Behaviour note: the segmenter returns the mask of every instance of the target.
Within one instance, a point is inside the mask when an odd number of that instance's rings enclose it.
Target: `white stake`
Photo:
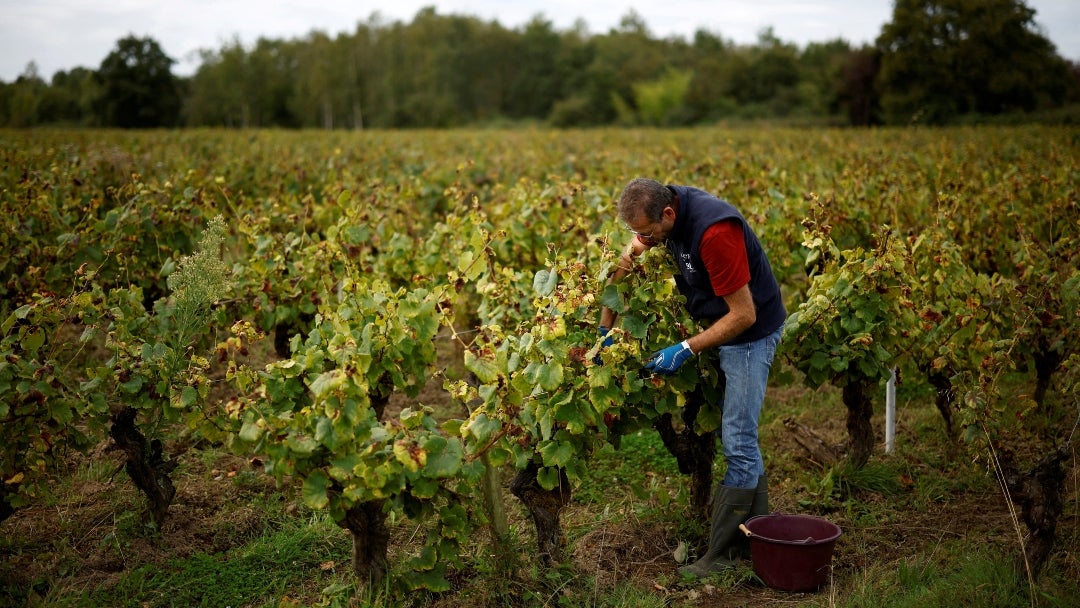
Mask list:
[[[885,450],[886,454],[891,454],[894,448],[895,440],[896,411],[896,371],[894,367],[886,386],[885,441]]]

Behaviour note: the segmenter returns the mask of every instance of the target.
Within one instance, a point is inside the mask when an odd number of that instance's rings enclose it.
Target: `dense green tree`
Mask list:
[[[645,23],[639,14],[631,10],[620,21],[619,25],[606,34],[589,38],[585,43],[588,62],[570,82],[567,99],[576,107],[577,117],[575,121],[560,120],[565,125],[594,125],[610,123],[617,117],[617,105],[627,103],[634,98],[634,84],[658,78],[669,65],[666,43],[651,36]]]
[[[352,36],[341,35],[336,38],[334,45],[341,58],[342,66],[340,86],[342,90],[339,97],[340,111],[340,122],[350,128],[357,129],[364,129],[364,109],[366,105],[365,94],[367,90],[366,81],[368,77],[369,66],[365,63],[364,46],[361,42],[360,29]]]
[[[509,104],[510,87],[514,76],[518,51],[515,37],[496,22],[485,22],[473,17],[457,16],[438,16],[432,11],[421,15],[425,42],[430,48],[429,61],[439,99],[423,99],[424,83],[416,83],[414,102],[439,108],[445,113],[443,118],[444,124],[455,125],[491,119],[505,114]]]
[[[0,126],[10,126],[9,121],[11,102],[15,89],[15,85],[0,81]]]
[[[260,38],[252,49],[245,48],[237,38],[227,43],[218,51],[202,50],[200,67],[189,81],[184,110],[184,121],[190,125],[207,125],[245,128],[275,126],[290,127],[297,126],[297,121],[287,106],[292,91],[296,66],[295,50],[296,43]]]
[[[876,42],[882,57],[877,79],[885,117],[889,122],[902,123],[910,121],[943,122],[961,114],[973,113],[992,114],[1014,111],[1029,111],[1061,103],[1070,87],[1067,65],[1056,53],[1053,44],[1034,27],[1035,12],[1021,0],[896,0],[891,21],[885,25]]]
[[[4,125],[18,128],[34,126],[39,123],[41,119],[40,113],[42,100],[47,90],[47,84],[40,76],[35,62],[30,62],[13,84],[9,86],[4,100],[5,110],[5,116]]]
[[[400,35],[400,23],[395,30],[377,14],[373,14],[366,22],[358,23],[353,36],[354,51],[356,59],[355,68],[356,72],[354,108],[355,124],[358,128],[375,127],[392,127],[390,106],[392,98],[389,86],[392,76],[389,72],[393,38],[390,33],[396,32]]]
[[[340,116],[343,109],[343,99],[348,82],[345,77],[351,67],[350,54],[339,54],[340,49],[329,36],[322,32],[311,32],[304,41],[297,58],[298,68],[294,76],[294,89],[288,105],[303,127],[335,128],[335,116]],[[345,122],[339,122],[337,126],[345,126]]]
[[[713,121],[724,118],[732,113],[736,104],[730,93],[733,68],[734,64],[731,57],[734,52],[733,45],[723,40],[719,35],[703,30],[699,30],[695,33],[690,50],[690,61],[692,76],[686,95],[686,104],[689,121]]]
[[[156,41],[148,37],[142,39],[132,35],[118,41],[116,49],[108,54],[97,71],[101,87],[98,111],[105,125],[126,128],[167,127],[177,125],[181,104],[178,83],[171,70],[174,60],[166,55]]]
[[[249,56],[246,76],[244,80],[247,102],[251,110],[254,125],[265,126],[296,127],[298,122],[288,109],[288,101],[297,66],[297,42],[259,38]]]
[[[447,127],[465,122],[459,112],[454,86],[458,76],[446,73],[446,60],[454,56],[448,46],[455,43],[448,34],[447,21],[439,16],[433,6],[420,9],[409,26],[394,27],[387,74],[392,94],[390,105],[393,111],[390,124],[401,127]]]
[[[685,98],[691,79],[690,72],[669,68],[656,80],[634,84],[634,98],[640,122],[648,125],[663,126],[682,124],[685,117]]]
[[[69,71],[59,71],[54,74],[42,101],[40,118],[42,122],[87,126],[95,126],[98,121],[92,107],[100,95],[100,88],[94,71],[80,66]]]
[[[841,106],[839,92],[844,75],[844,70],[853,52],[849,43],[840,38],[822,43],[809,43],[800,54],[798,64],[800,74],[799,86],[802,113],[812,115],[834,115],[839,113]]]
[[[759,35],[758,45],[744,50],[742,68],[734,72],[730,85],[730,93],[740,104],[760,104],[770,106],[773,113],[784,115],[788,114],[799,105],[797,88],[800,78],[797,47],[791,44],[782,43],[775,35],[770,27]]]
[[[596,47],[592,43],[585,22],[579,19],[572,28],[561,35],[561,48],[559,64],[568,72],[562,84],[561,91],[546,118],[549,124],[558,127],[564,127],[591,124],[591,116],[590,101],[584,90],[589,81],[586,72],[596,53]]]
[[[878,96],[875,86],[875,80],[879,70],[880,52],[874,48],[866,46],[851,51],[843,66],[840,79],[835,90],[837,105],[845,110],[850,124],[856,126],[868,126],[880,123]]]
[[[511,118],[545,117],[549,114],[562,89],[562,82],[568,77],[569,67],[563,59],[564,46],[559,34],[555,30],[551,21],[538,14],[526,24],[518,37],[517,51],[514,57],[516,65],[510,79],[506,112]]]
[[[202,62],[189,83],[190,92],[185,102],[184,115],[189,124],[235,127],[245,127],[254,126],[243,84],[248,70],[249,55],[237,38],[216,51],[204,50],[200,52]]]
[[[368,116],[372,117],[371,123],[376,126],[385,127],[399,127],[410,126],[411,117],[406,112],[406,100],[409,96],[410,63],[414,61],[406,36],[406,26],[398,21],[388,27],[381,29],[377,43],[372,47],[376,54],[371,58],[377,61],[373,81],[376,90],[373,103],[368,104]]]

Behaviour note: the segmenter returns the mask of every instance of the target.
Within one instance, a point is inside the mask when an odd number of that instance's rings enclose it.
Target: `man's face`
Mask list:
[[[647,246],[654,246],[664,242],[673,228],[675,219],[675,210],[670,206],[664,208],[659,222],[652,221],[643,214],[639,214],[633,221],[627,223],[627,228],[633,233]]]

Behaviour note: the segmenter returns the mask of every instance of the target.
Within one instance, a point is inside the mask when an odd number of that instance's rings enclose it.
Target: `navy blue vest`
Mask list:
[[[674,226],[666,242],[679,270],[675,277],[677,287],[687,300],[687,309],[693,318],[704,321],[713,321],[727,314],[729,309],[723,298],[714,294],[707,270],[701,258],[699,249],[702,237],[708,227],[720,221],[734,219],[739,220],[743,232],[750,272],[749,287],[756,310],[756,320],[754,324],[727,344],[739,344],[754,341],[769,335],[783,324],[787,316],[779,286],[760,242],[742,215],[730,204],[699,189],[682,186],[667,186],[678,195],[678,211]]]

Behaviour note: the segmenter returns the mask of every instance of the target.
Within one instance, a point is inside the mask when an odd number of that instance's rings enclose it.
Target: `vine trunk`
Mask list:
[[[352,538],[352,567],[358,581],[369,584],[369,588],[377,588],[385,577],[388,566],[387,554],[390,535],[385,522],[386,518],[383,508],[383,500],[360,503],[345,511],[345,517],[338,525],[348,530]]]
[[[169,474],[177,467],[177,461],[164,459],[162,442],[158,439],[148,441],[135,425],[137,411],[130,407],[125,407],[112,416],[110,434],[116,445],[125,455],[125,470],[134,483],[147,498],[152,527],[160,530],[176,491]]]
[[[1055,545],[1057,524],[1064,507],[1063,494],[1065,479],[1063,463],[1069,456],[1069,452],[1063,445],[1046,455],[1028,471],[1021,473],[1016,470],[1011,453],[1005,451],[1001,458],[1004,480],[1013,502],[1022,508],[1022,520],[1029,531],[1024,540],[1021,568],[1025,565],[1032,578],[1037,578]]]
[[[560,562],[562,538],[560,526],[560,512],[571,499],[571,488],[564,470],[559,469],[559,484],[551,490],[544,489],[539,483],[537,477],[539,465],[531,461],[526,468],[518,471],[510,484],[510,491],[525,505],[533,519],[536,529],[539,554],[543,563],[547,565]]]
[[[848,411],[846,425],[850,442],[848,454],[849,462],[857,469],[862,468],[868,461],[871,454],[874,442],[874,435],[871,419],[873,411],[871,399],[869,395],[869,384],[865,381],[856,379],[849,382],[842,388],[842,399]]]
[[[669,413],[661,415],[653,424],[667,450],[675,457],[680,472],[691,477],[690,485],[691,505],[693,512],[704,521],[708,521],[711,511],[712,484],[713,480],[712,469],[716,453],[716,439],[714,431],[699,435],[693,428],[701,403],[700,397],[693,393],[688,398],[683,414],[682,430],[676,431],[674,427],[673,416]]]

